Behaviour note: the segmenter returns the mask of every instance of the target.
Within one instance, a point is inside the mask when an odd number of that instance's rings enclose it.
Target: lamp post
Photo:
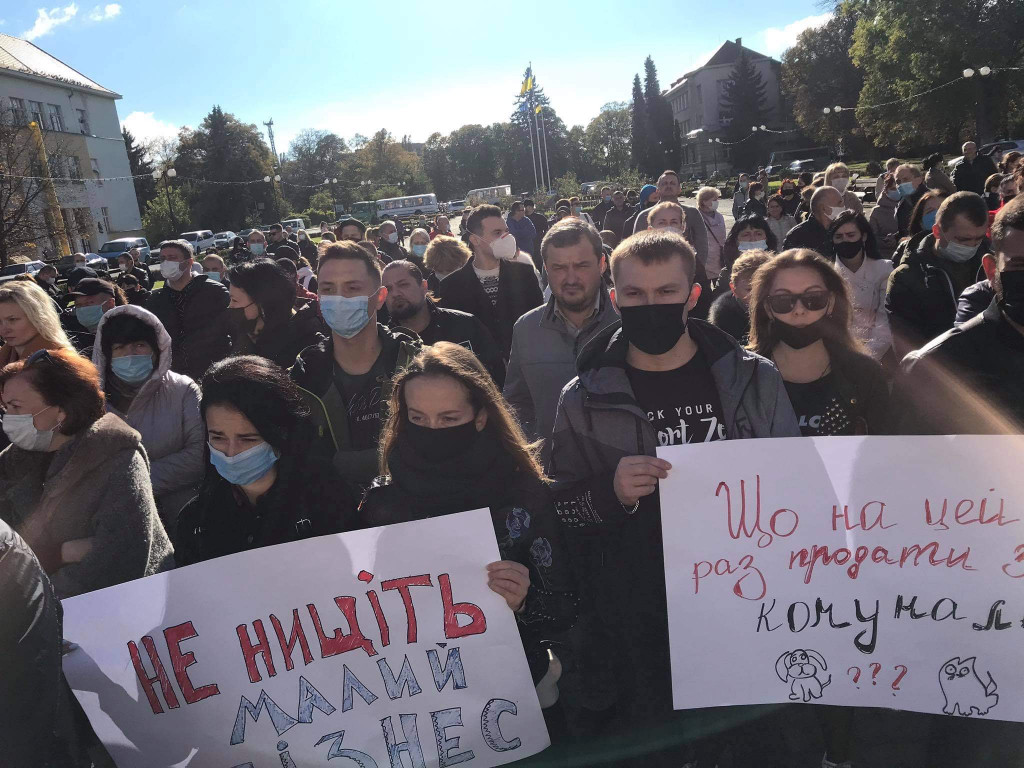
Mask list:
[[[170,168],[164,173],[157,169],[152,173],[154,180],[159,180],[163,175],[164,181],[164,187],[166,199],[173,229],[177,233],[179,228],[174,209],[173,202],[170,195],[169,190],[170,179],[176,177],[176,169]]]

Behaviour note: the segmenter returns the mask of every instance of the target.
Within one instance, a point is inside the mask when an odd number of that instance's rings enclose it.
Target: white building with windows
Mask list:
[[[101,182],[102,178],[130,177],[130,168],[116,107],[120,95],[96,83],[28,41],[0,33],[0,115],[20,126],[35,120],[42,128],[49,155],[50,176],[69,180],[56,182],[55,187],[72,250],[95,251],[109,239],[142,235],[140,212],[133,182],[129,179]],[[39,251],[46,247],[58,253],[56,241],[37,243]]]
[[[735,66],[744,51],[765,84],[765,106],[768,111],[768,128],[791,130],[795,125],[780,88],[780,62],[770,57],[743,46],[741,37],[733,41],[726,41],[705,64],[675,80],[664,94],[672,106],[674,118],[679,124],[683,142],[683,159],[681,171],[685,175],[694,174],[706,179],[716,168],[723,175],[732,173],[731,153],[727,147],[715,142],[715,137],[724,140],[729,119],[722,116],[720,104],[725,85],[730,79]],[[787,140],[775,135],[772,144],[785,144]]]

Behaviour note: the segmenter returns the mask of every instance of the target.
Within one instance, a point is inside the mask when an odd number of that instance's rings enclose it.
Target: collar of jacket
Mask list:
[[[608,290],[602,281],[599,292],[596,310],[586,322],[579,332],[580,337],[584,336],[597,326],[606,322],[609,318],[615,319],[619,316],[612,304]],[[556,314],[556,301],[553,294],[549,299],[540,319],[540,327],[563,333],[567,331],[565,324]]]
[[[297,385],[320,397],[333,385],[333,368],[334,364],[333,335],[322,339],[318,344],[308,347],[300,354],[292,368],[292,376]],[[412,331],[405,329],[391,329],[378,323],[377,330],[388,374],[392,375],[397,368],[404,367],[419,351],[423,344]]]
[[[628,342],[622,337],[620,320],[592,339],[578,357],[579,382],[584,392],[584,405],[598,407],[621,407],[639,415],[646,422],[646,415],[638,405],[626,372],[626,357]],[[737,412],[744,393],[755,377],[762,358],[756,354],[742,347],[729,335],[707,322],[692,318],[687,322],[687,331],[707,360],[722,404],[729,437],[733,436]]]

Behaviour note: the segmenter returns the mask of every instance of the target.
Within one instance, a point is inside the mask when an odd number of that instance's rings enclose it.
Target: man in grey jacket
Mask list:
[[[682,191],[678,174],[671,170],[667,170],[662,173],[657,182],[658,202],[679,202],[683,210],[686,224],[684,236],[693,248],[697,259],[702,266],[706,266],[708,255],[707,229],[702,216],[697,208],[682,204],[679,200]],[[649,209],[640,212],[634,225],[633,234],[645,230],[649,227],[648,219]]]
[[[621,313],[622,325],[596,336],[579,357],[579,376],[564,388],[555,421],[548,472],[554,483],[556,512],[562,522],[582,590],[580,622],[576,627],[574,672],[562,678],[566,711],[576,734],[596,736],[621,727],[623,736],[663,724],[676,734],[690,729],[672,728],[672,705],[658,483],[672,467],[654,454],[658,446],[744,438],[800,436],[800,429],[779,373],[771,362],[742,348],[727,334],[688,315],[699,300],[694,251],[681,236],[660,229],[636,234],[617,248],[610,259],[615,286],[610,295]]]
[[[569,217],[554,225],[542,241],[541,252],[552,295],[547,303],[524,314],[515,324],[509,363],[503,394],[516,411],[527,435],[534,439],[550,439],[560,392],[565,385],[577,375],[576,359],[583,347],[597,334],[618,321],[618,315],[603,284],[602,276],[607,266],[600,236],[594,227],[579,219]]]

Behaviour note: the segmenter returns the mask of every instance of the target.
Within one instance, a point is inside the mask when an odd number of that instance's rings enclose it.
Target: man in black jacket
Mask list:
[[[901,434],[1024,434],[1024,198],[1018,198],[1002,208],[991,228],[993,254],[984,255],[985,271],[990,274],[996,298],[985,312],[946,332],[920,350],[906,355],[894,392],[894,413],[902,415],[897,430]]]
[[[899,358],[953,327],[959,295],[979,279],[983,256],[989,249],[986,233],[988,226],[988,207],[980,196],[970,192],[958,192],[944,200],[938,211],[932,232],[920,239],[915,250],[909,249],[902,262],[889,276],[885,305],[889,315],[895,352]]]
[[[409,255],[405,248],[401,244],[401,238],[395,222],[390,220],[385,220],[380,226],[379,238],[376,245],[379,251],[384,254],[384,261],[387,262],[408,259]]]
[[[444,306],[473,314],[484,323],[499,345],[504,359],[507,360],[512,344],[513,326],[520,316],[544,302],[532,263],[511,261],[516,251],[515,238],[510,234],[498,206],[482,205],[474,209],[467,222],[469,244],[474,256],[465,266],[445,278],[440,285],[440,297]]]
[[[532,250],[528,251],[532,254],[539,254],[542,240],[546,232],[550,226],[546,218],[535,210],[535,202],[531,199],[525,199],[523,202],[527,218],[532,221],[537,231],[537,235]]]
[[[599,230],[603,229],[602,222],[607,211],[613,206],[612,193],[612,189],[608,186],[603,186],[601,192],[601,198],[598,203],[589,213],[594,223],[595,227]]]
[[[997,172],[995,165],[990,156],[979,156],[975,142],[969,141],[962,146],[963,157],[953,168],[952,181],[958,191],[970,191],[983,196],[985,192],[985,182],[989,176]]]
[[[417,334],[424,344],[431,345],[440,341],[447,341],[461,345],[472,351],[489,372],[499,388],[504,384],[506,367],[500,351],[486,327],[475,316],[459,311],[439,307],[428,294],[427,282],[418,266],[410,260],[400,260],[389,263],[382,272],[383,285],[387,288],[386,306],[389,312],[392,327],[409,329]]]
[[[192,245],[183,239],[165,242],[161,250],[161,272],[166,284],[150,295],[146,308],[158,317],[172,339],[172,370],[198,381],[211,364],[228,356],[231,346],[227,310],[230,298],[227,288],[203,275],[195,275],[191,272],[194,261]]]
[[[118,256],[118,264],[122,275],[133,274],[138,280],[140,285],[147,290],[151,288],[151,279],[148,267],[140,267],[140,253],[136,247]]]
[[[827,232],[833,218],[844,210],[843,197],[833,186],[822,186],[813,193],[810,205],[811,209],[810,216],[791,230],[786,236],[782,246],[782,251],[794,248],[808,248],[822,255],[829,253],[831,249]]]

